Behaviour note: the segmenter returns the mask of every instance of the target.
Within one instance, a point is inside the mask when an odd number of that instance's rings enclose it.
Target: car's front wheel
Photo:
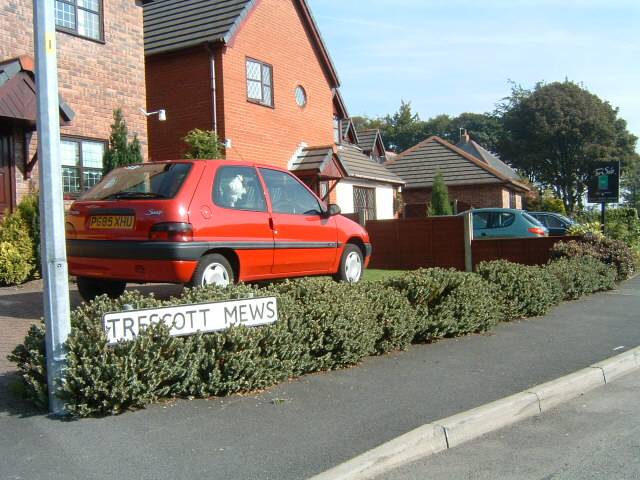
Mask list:
[[[103,279],[84,277],[77,277],[78,290],[83,299],[87,302],[94,300],[98,296],[105,294],[113,299],[120,297],[124,292],[126,288],[126,281]]]
[[[216,285],[225,287],[235,283],[234,271],[226,257],[219,254],[209,254],[202,257],[198,264],[191,281],[188,286],[192,288],[210,285]]]
[[[363,255],[361,250],[355,245],[351,244],[347,244],[343,252],[340,263],[339,269],[335,277],[336,280],[343,281],[350,283],[356,283],[361,280],[364,268]]]

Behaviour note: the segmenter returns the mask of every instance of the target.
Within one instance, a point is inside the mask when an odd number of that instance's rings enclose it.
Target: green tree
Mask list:
[[[590,162],[617,159],[625,164],[632,158],[637,138],[627,131],[625,121],[617,117],[618,110],[577,84],[566,81],[547,84],[538,83],[532,91],[516,86],[512,87],[512,94],[499,105],[496,113],[501,116],[504,132],[498,144],[497,153],[543,188],[551,188],[557,197],[561,198],[568,213],[581,209],[588,179]]]
[[[424,139],[421,127],[422,123],[417,113],[412,112],[411,102],[401,101],[401,105],[397,112],[392,115],[387,115],[383,120],[380,127],[381,133],[387,147],[397,153],[399,153],[415,145]]]
[[[185,158],[190,159],[216,159],[223,158],[223,145],[220,141],[216,132],[214,131],[205,131],[198,129],[192,129],[183,139],[188,146],[188,150],[185,154]]]
[[[622,196],[624,204],[629,207],[640,210],[640,155],[636,154],[627,164],[623,169],[621,182],[622,184]]]
[[[441,172],[437,170],[433,183],[431,201],[428,212],[428,216],[435,216],[452,215],[453,213],[451,203],[449,199],[448,190]]]
[[[143,161],[140,143],[135,133],[133,139],[130,143],[128,137],[128,129],[123,116],[122,110],[119,108],[113,111],[114,122],[111,126],[111,134],[109,140],[109,145],[103,156],[103,175],[105,175],[110,171],[118,167],[131,164],[140,163]]]

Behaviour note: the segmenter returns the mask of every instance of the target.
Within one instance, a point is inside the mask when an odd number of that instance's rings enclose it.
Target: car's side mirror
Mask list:
[[[336,204],[329,204],[329,205],[325,213],[326,216],[329,217],[333,216],[338,215],[342,212],[341,211],[340,207]]]

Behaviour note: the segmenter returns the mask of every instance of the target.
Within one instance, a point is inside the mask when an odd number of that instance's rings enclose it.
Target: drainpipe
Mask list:
[[[212,128],[217,134],[217,103],[216,80],[216,75],[215,70],[216,66],[214,49],[212,47],[210,43],[206,43],[205,47],[210,56],[210,74],[212,102]]]

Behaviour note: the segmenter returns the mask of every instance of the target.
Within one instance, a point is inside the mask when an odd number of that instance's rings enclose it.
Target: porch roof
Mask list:
[[[298,175],[303,174],[307,174],[316,176],[321,179],[336,179],[343,178],[347,174],[335,154],[333,146],[317,146],[315,147],[305,147],[292,164],[290,170]]]
[[[36,116],[36,88],[33,58],[26,55],[0,62],[0,117],[22,121],[35,128]],[[72,109],[59,96],[60,118],[63,124],[71,121],[75,115]]]

